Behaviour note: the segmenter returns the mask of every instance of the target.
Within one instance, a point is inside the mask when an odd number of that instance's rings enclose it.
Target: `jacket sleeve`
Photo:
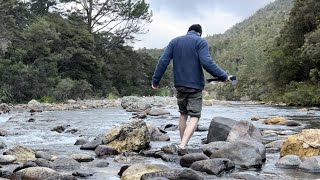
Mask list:
[[[158,62],[156,69],[152,78],[152,84],[154,85],[158,85],[171,60],[173,57],[173,41],[171,41],[161,56]]]
[[[199,52],[199,59],[202,66],[205,70],[213,76],[223,80],[227,80],[228,76],[226,72],[216,64],[214,60],[211,57],[209,53],[209,50],[208,43],[205,39],[201,39],[201,40],[198,47],[199,49],[198,54]]]

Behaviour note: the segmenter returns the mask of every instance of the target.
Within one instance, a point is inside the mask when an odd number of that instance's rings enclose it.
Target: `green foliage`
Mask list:
[[[55,102],[54,97],[48,96],[44,96],[40,98],[40,102],[47,103],[51,103]]]
[[[291,82],[290,85],[286,86],[287,87],[286,91],[282,94],[281,102],[285,102],[289,105],[298,105],[319,106],[320,104],[320,98],[319,93],[320,95],[320,90],[319,85],[301,82]]]
[[[69,78],[65,78],[67,79],[62,79],[58,84],[54,92],[54,96],[56,100],[60,101],[70,99],[75,99],[79,98],[83,99],[88,98],[91,93],[92,93],[92,85],[87,82],[88,81],[82,80],[73,80]]]
[[[0,103],[1,103],[5,102],[4,103],[12,101],[13,97],[11,93],[11,87],[9,85],[5,84],[1,84],[0,89]]]
[[[156,92],[156,95],[159,96],[172,96],[172,93],[169,87],[161,87],[163,88],[159,88]]]

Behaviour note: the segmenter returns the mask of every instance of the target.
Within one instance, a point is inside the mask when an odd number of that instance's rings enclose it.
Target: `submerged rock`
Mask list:
[[[148,130],[150,135],[151,141],[170,141],[170,139],[169,135],[167,135],[166,133],[162,133],[165,131],[160,131],[158,127],[157,129],[157,127],[152,125],[148,125]]]
[[[276,118],[272,118],[264,120],[264,123],[267,124],[278,124],[283,123],[289,120],[287,118],[277,117]]]

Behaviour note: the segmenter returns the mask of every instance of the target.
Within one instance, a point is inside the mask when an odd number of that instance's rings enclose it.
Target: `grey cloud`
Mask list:
[[[180,19],[189,18],[193,16],[201,16],[203,13],[203,11],[213,11],[218,9],[222,11],[230,13],[236,16],[243,17],[247,17],[251,15],[255,11],[267,4],[273,0],[197,0],[199,1],[193,0],[148,0],[147,2],[149,3],[151,8],[155,11],[165,11],[174,15],[175,17]]]

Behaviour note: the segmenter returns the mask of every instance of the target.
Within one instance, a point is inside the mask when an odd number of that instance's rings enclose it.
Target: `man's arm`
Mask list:
[[[227,80],[228,78],[228,76],[226,72],[216,64],[209,54],[209,50],[207,41],[205,39],[201,39],[201,40],[198,47],[199,47],[199,56],[200,62],[204,69],[213,76],[216,77],[217,77],[223,80]]]
[[[173,45],[172,40],[167,47],[158,62],[156,69],[152,78],[152,86],[156,88],[158,85],[171,60],[173,57]]]

